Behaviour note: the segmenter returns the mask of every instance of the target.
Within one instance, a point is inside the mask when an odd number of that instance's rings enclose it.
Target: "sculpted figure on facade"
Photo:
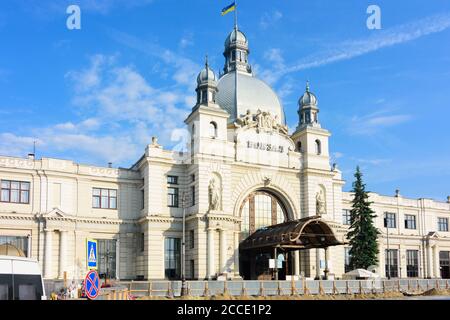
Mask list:
[[[273,115],[269,112],[261,111],[259,108],[256,114],[252,114],[250,110],[247,110],[246,114],[236,119],[235,123],[234,123],[236,127],[245,127],[250,128],[255,127],[259,133],[262,129],[267,132],[278,132],[282,134],[288,135],[288,126],[281,124],[278,115]]]
[[[209,208],[212,212],[213,211],[221,210],[221,191],[219,183],[215,180],[217,179],[213,177],[210,181],[209,188]]]
[[[326,214],[326,209],[325,196],[322,187],[316,195],[316,214],[319,215]]]

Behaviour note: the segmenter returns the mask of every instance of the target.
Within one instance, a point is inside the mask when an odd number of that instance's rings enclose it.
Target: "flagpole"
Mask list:
[[[240,116],[238,113],[238,76],[237,59],[238,57],[236,48],[233,50],[236,50],[235,57],[235,103],[236,117]],[[237,12],[238,8],[237,1],[235,0],[235,8],[234,12],[235,20],[235,25],[236,41],[237,39],[238,25]]]

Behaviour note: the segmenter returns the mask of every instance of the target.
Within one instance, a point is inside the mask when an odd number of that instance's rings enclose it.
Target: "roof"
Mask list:
[[[282,248],[288,251],[315,248],[322,248],[345,244],[336,238],[330,226],[318,216],[312,216],[275,225],[260,229],[255,232],[241,243],[240,249],[247,250],[259,248],[261,249]]]
[[[221,77],[218,82],[218,92],[216,96],[216,101],[219,106],[230,114],[229,122],[234,122],[236,118],[246,114],[247,110],[251,110],[255,115],[259,108],[261,111],[270,112],[273,116],[277,115],[281,123],[285,125],[285,119],[282,105],[278,97],[271,87],[261,80],[251,75],[238,72],[238,105],[236,109],[235,104],[235,95],[236,89],[234,72],[229,72]]]

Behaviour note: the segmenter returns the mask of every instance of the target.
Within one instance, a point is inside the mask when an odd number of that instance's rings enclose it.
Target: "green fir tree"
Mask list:
[[[370,266],[378,264],[377,253],[378,255],[378,247],[377,238],[380,233],[374,225],[375,212],[369,206],[373,203],[368,201],[368,193],[365,189],[365,185],[362,180],[362,174],[358,166],[354,175],[356,179],[353,184],[354,199],[352,200],[351,221],[349,232],[347,234],[347,238],[351,247],[349,252],[350,256],[350,267],[353,269],[361,268],[366,269]]]

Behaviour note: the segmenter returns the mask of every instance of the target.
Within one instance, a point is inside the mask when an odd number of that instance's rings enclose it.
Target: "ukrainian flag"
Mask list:
[[[222,16],[226,15],[226,14],[235,10],[236,8],[236,4],[234,1],[233,3],[226,7],[222,9],[222,13],[221,11]]]

